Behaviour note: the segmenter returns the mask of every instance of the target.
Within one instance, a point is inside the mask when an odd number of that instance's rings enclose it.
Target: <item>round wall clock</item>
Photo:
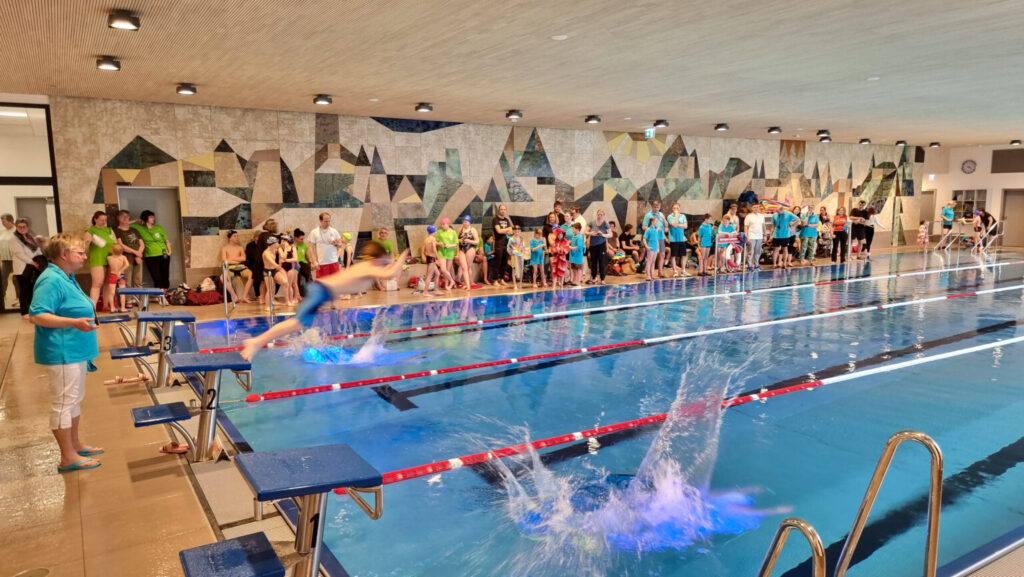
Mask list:
[[[963,173],[968,174],[975,172],[977,165],[975,161],[969,159],[962,162],[961,169]]]

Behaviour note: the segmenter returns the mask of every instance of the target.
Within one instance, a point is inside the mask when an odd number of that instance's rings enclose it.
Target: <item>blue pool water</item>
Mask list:
[[[886,438],[900,429],[919,429],[935,438],[946,455],[946,496],[939,542],[942,564],[1024,523],[1024,465],[1023,343],[980,352],[718,411],[709,410],[660,432],[656,426],[594,442],[565,445],[484,469],[465,468],[386,486],[384,518],[370,522],[347,498],[331,497],[325,540],[351,575],[594,575],[735,576],[755,574],[779,521],[789,514],[804,518],[820,532],[833,566]],[[994,294],[747,329],[597,355],[580,355],[514,367],[498,367],[398,382],[378,391],[368,387],[248,404],[241,389],[224,386],[225,411],[255,450],[345,442],[383,472],[665,412],[676,399],[691,402],[854,370],[861,364],[893,363],[1024,335],[1024,288]],[[1023,265],[812,287],[475,328],[389,335],[372,362],[348,362],[364,340],[329,342],[333,349],[266,350],[253,363],[254,392],[310,386],[790,317],[835,309],[1022,284]],[[381,311],[386,329],[673,298],[921,269],[942,264],[908,255],[837,268],[822,267],[714,280],[687,280],[394,306]],[[915,445],[901,448],[874,509],[852,575],[917,575],[922,571],[925,515],[919,501],[927,489],[927,451]],[[267,328],[264,318],[201,325],[197,338],[199,347],[225,346]],[[320,313],[316,327],[326,335],[369,330],[374,315],[368,308]],[[795,537],[777,565],[775,575],[806,575],[807,546]],[[630,481],[640,470],[645,483]]]

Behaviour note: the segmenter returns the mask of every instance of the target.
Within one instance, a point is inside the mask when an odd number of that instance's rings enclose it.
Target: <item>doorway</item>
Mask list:
[[[169,278],[172,289],[184,281],[184,255],[179,197],[177,188],[142,187],[118,186],[118,203],[120,209],[129,211],[133,220],[138,219],[142,211],[149,210],[156,214],[156,223],[165,228],[172,251]],[[147,286],[153,286],[152,279],[144,266],[143,283]]]
[[[29,220],[31,230],[34,234],[43,236],[49,238],[53,233],[50,227],[50,223],[53,218],[54,210],[54,206],[52,197],[15,197],[16,218],[25,218]]]
[[[941,226],[934,222],[935,218],[935,190],[923,190],[919,197],[919,207],[918,222],[925,221],[928,225],[929,234],[932,238],[938,236],[941,231]],[[916,237],[916,229],[914,232]]]
[[[1002,246],[1007,246],[1020,247],[1024,246],[1024,227],[1020,226],[1024,221],[1024,189],[1004,189],[1002,217],[1004,221],[1004,235],[1002,241]]]

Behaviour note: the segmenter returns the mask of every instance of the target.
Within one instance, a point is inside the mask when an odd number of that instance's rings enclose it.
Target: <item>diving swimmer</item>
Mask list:
[[[360,249],[358,262],[343,270],[307,285],[305,297],[299,305],[294,316],[275,325],[262,334],[244,341],[241,355],[249,361],[261,349],[273,340],[309,327],[321,305],[329,303],[343,294],[355,294],[367,290],[374,281],[397,277],[409,252],[408,248],[394,261],[378,241],[369,241]]]

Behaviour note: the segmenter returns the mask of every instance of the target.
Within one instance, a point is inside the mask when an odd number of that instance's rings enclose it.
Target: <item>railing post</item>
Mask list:
[[[772,573],[778,558],[785,545],[791,530],[796,529],[800,531],[808,541],[812,551],[812,577],[825,577],[826,566],[825,549],[818,533],[810,524],[800,518],[787,518],[781,522],[775,534],[758,573],[758,577],[769,577]]]
[[[924,577],[935,577],[936,571],[939,524],[941,504],[943,465],[943,457],[941,451],[935,441],[925,434],[917,431],[900,431],[889,438],[862,501],[853,525],[844,544],[835,572],[835,577],[845,577],[870,512],[897,448],[905,441],[916,441],[924,445],[931,452],[931,460],[927,538]]]

